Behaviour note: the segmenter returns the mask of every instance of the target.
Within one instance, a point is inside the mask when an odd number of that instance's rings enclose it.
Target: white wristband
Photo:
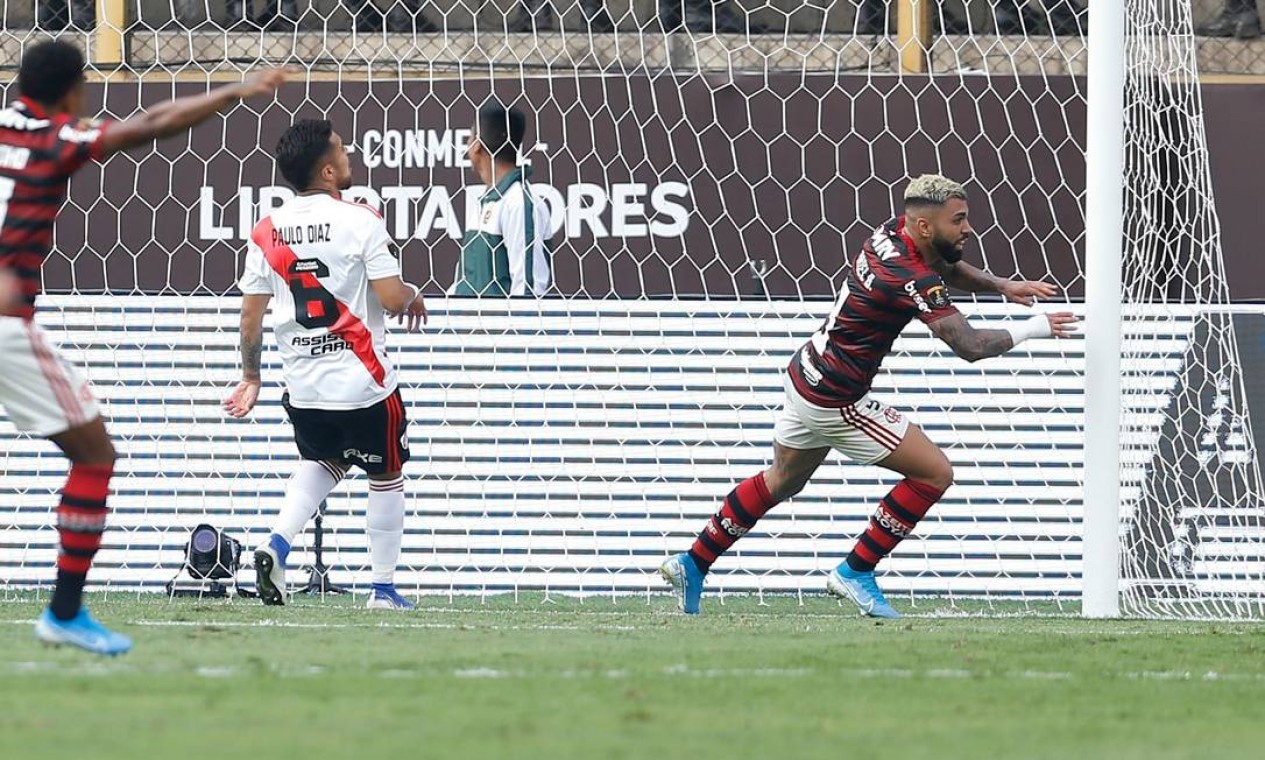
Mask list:
[[[420,288],[412,283],[404,282],[406,286],[412,289],[413,293],[412,297],[409,299],[404,308],[407,309],[420,295]]]
[[[1049,337],[1053,334],[1049,319],[1043,313],[1021,321],[1012,321],[1007,323],[1004,328],[1012,337],[1013,345],[1017,346],[1025,340],[1033,338],[1044,338]]]

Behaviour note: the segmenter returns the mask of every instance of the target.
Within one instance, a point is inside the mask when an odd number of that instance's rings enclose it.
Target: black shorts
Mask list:
[[[359,467],[368,474],[373,475],[399,471],[410,458],[407,436],[407,419],[399,390],[371,407],[349,410],[328,410],[291,407],[288,393],[282,396],[283,405],[294,427],[295,439],[301,457],[306,460],[328,460]]]

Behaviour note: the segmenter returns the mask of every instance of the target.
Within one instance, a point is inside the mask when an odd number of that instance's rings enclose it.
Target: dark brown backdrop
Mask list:
[[[600,296],[743,295],[755,292],[751,261],[767,264],[766,287],[774,297],[829,296],[844,253],[856,249],[869,229],[886,219],[905,179],[933,170],[969,180],[973,221],[982,236],[970,255],[999,274],[1051,275],[1077,296],[1081,295],[1085,120],[1081,80],[794,76],[744,76],[723,87],[702,77],[648,79],[613,77],[497,80],[495,94],[535,112],[528,143],[545,142],[549,150],[531,153],[535,180],[553,186],[559,199],[606,197],[607,208],[598,217],[607,234],[597,236],[589,224],[555,236],[555,273],[560,293]],[[72,199],[59,219],[58,250],[45,269],[49,290],[223,292],[231,289],[241,252],[238,189],[278,185],[268,153],[283,127],[296,117],[330,117],[347,140],[363,146],[369,130],[436,130],[440,137],[470,126],[476,105],[493,90],[491,81],[319,82],[287,85],[276,105],[237,108],[226,117],[131,157],[116,157],[102,170],[88,167],[73,182]],[[1265,87],[1206,87],[1205,92],[1215,182],[1224,228],[1223,241],[1236,299],[1265,298],[1265,288],[1248,235],[1262,208],[1256,192],[1265,160],[1255,129],[1265,121]],[[401,244],[407,276],[436,292],[450,284],[458,243],[439,229],[411,236],[429,202],[428,218],[444,218],[425,197],[411,201]],[[356,182],[380,192],[398,187],[451,196],[457,220],[464,222],[464,187],[475,180],[452,160],[433,166],[368,169],[360,151],[352,159]],[[91,97],[114,114],[130,114],[141,104],[199,90],[196,85],[114,84],[92,87]],[[617,191],[625,223],[648,227],[631,236],[612,235]],[[677,235],[672,214],[666,203],[688,211],[688,227]],[[384,204],[389,227],[397,229],[395,201]]]

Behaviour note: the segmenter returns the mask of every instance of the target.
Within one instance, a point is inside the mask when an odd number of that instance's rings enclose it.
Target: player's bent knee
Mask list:
[[[72,463],[85,465],[113,467],[117,461],[118,454],[101,418],[99,417],[89,422],[69,429],[64,432],[50,437],[52,441],[60,447]]]
[[[794,449],[775,442],[775,458],[771,467],[765,471],[765,483],[772,498],[779,502],[792,497],[799,493],[807,484],[830,450],[826,448],[814,449]]]
[[[771,479],[766,473],[766,482],[770,495],[775,501],[780,502],[795,496],[805,487],[808,481],[808,477],[788,477],[780,473]]]
[[[924,483],[943,493],[951,487],[954,481],[954,470],[947,458],[943,458],[935,467],[925,474],[911,478]]]
[[[103,444],[101,455],[101,460],[100,464],[108,465],[112,468],[116,465],[119,458],[118,451],[114,446],[112,441],[107,437]]]
[[[82,458],[74,460],[78,463],[113,468],[118,461],[118,452],[108,435],[104,435],[91,441]]]
[[[777,463],[765,472],[765,482],[771,496],[775,501],[780,502],[795,496],[806,486],[819,464],[819,460],[815,461],[796,462],[796,466],[788,466],[782,463]]]

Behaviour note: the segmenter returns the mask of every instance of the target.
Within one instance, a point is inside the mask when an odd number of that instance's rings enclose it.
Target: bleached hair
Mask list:
[[[967,193],[963,185],[942,175],[934,174],[924,174],[913,179],[906,188],[904,192],[904,199],[907,204],[942,205],[950,199],[955,198],[963,200],[967,200]]]

